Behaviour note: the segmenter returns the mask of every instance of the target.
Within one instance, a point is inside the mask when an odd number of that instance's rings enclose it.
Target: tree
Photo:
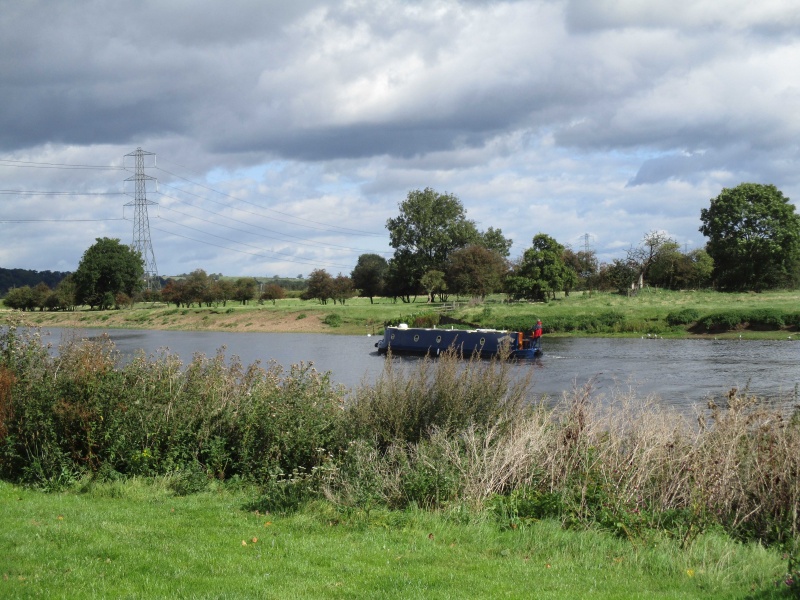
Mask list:
[[[673,240],[668,240],[662,244],[659,250],[650,264],[648,271],[649,284],[670,289],[680,288],[681,271],[684,266],[686,261],[685,256],[680,250],[680,245]]]
[[[333,279],[331,289],[331,296],[336,304],[337,300],[344,306],[346,299],[351,298],[356,294],[352,279],[339,273],[335,279]]]
[[[186,293],[186,283],[182,280],[175,280],[170,277],[160,292],[162,300],[168,304],[173,303],[179,308],[185,301]]]
[[[429,188],[409,192],[406,199],[400,205],[400,216],[387,220],[387,225],[390,235],[390,244],[395,250],[394,260],[403,262],[402,271],[412,275],[413,285],[418,287],[421,277],[430,270],[444,271],[450,252],[480,240],[481,236],[477,230],[473,221],[468,220],[463,206],[457,197],[451,194],[440,194]]]
[[[673,249],[678,247],[674,240],[665,233],[658,231],[651,231],[644,236],[639,246],[629,249],[627,255],[627,263],[637,269],[638,273],[638,280],[637,287],[641,288],[648,278],[650,270],[653,264],[658,261],[661,255],[666,252],[671,252]]]
[[[285,290],[279,285],[275,283],[270,283],[265,286],[260,296],[260,300],[271,300],[274,305],[276,300],[285,298]]]
[[[7,293],[4,299],[4,302],[7,307],[18,310],[26,311],[33,310],[34,306],[33,290],[30,286],[26,285],[24,286],[10,289]]]
[[[421,285],[415,275],[416,270],[415,265],[415,258],[408,250],[395,252],[395,256],[389,261],[389,265],[385,282],[385,293],[392,297],[395,301],[399,297],[405,303],[411,302],[411,295],[416,296],[421,289]]]
[[[533,246],[525,251],[517,265],[513,268],[511,276],[507,280],[507,290],[513,297],[537,300],[546,300],[549,293],[554,297],[556,292],[572,287],[577,279],[576,273],[563,261],[565,248],[553,238],[540,232],[533,239]]]
[[[212,300],[211,294],[212,281],[203,269],[197,269],[189,274],[185,279],[184,300],[188,306],[195,302],[201,307],[204,302],[209,306]]]
[[[385,284],[385,280],[388,273],[388,261],[381,256],[376,254],[363,254],[359,256],[356,266],[351,273],[351,277],[354,287],[359,289],[362,296],[369,297],[371,304],[373,303],[373,297],[383,293]]]
[[[426,272],[422,277],[420,283],[427,293],[429,302],[434,302],[436,292],[440,294],[440,300],[447,290],[447,286],[444,272],[433,269]]]
[[[611,264],[603,264],[598,275],[599,284],[602,289],[614,289],[623,294],[629,294],[636,283],[639,273],[638,266],[633,264],[626,260],[614,259]]]
[[[713,276],[718,287],[725,290],[752,290],[757,291],[796,284],[800,259],[800,216],[796,213],[794,205],[773,185],[743,183],[734,188],[724,188],[718,196],[710,201],[710,206],[701,210],[701,222],[700,232],[708,238],[706,249],[714,263]]]
[[[482,233],[480,237],[479,244],[487,249],[495,251],[503,258],[508,258],[510,254],[510,250],[514,241],[503,236],[501,229],[494,229],[493,227],[489,227],[486,232]]]
[[[479,245],[471,245],[451,253],[447,274],[448,286],[450,290],[457,293],[485,299],[487,295],[501,290],[504,278],[508,270],[508,264],[504,257],[496,251]]]
[[[248,301],[254,298],[256,294],[256,290],[258,289],[258,283],[255,278],[249,277],[244,278],[239,278],[235,281],[233,299],[240,301],[244,305],[246,305]]]
[[[318,299],[323,305],[327,304],[327,299],[334,297],[334,283],[333,279],[329,273],[323,269],[315,269],[309,274],[308,283],[308,287],[301,297],[303,300]]]
[[[121,292],[131,297],[144,286],[144,262],[140,253],[121,243],[119,239],[105,238],[96,238],[96,243],[86,250],[73,277],[75,283],[76,303],[89,305],[92,310],[96,307],[102,310],[115,305],[115,296]]]
[[[583,250],[576,252],[567,246],[564,252],[563,259],[566,265],[570,267],[577,275],[577,280],[576,287],[579,289],[592,289],[597,286],[599,267],[595,250]]]

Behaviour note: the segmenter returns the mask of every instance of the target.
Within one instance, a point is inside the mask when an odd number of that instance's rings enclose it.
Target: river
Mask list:
[[[722,397],[734,386],[790,407],[799,402],[800,374],[800,340],[767,341],[699,339],[695,340],[594,338],[545,338],[543,358],[533,363],[514,364],[515,370],[533,369],[534,394],[556,397],[578,385],[591,381],[594,389],[608,396],[616,389],[634,389],[638,397],[654,393],[666,404],[686,408],[703,403],[710,397]],[[67,337],[94,337],[107,333],[125,358],[138,351],[153,354],[161,350],[176,354],[187,364],[196,352],[211,356],[223,347],[227,356],[236,355],[246,365],[259,361],[264,365],[273,360],[286,367],[301,362],[312,363],[317,370],[331,373],[333,381],[351,388],[363,382],[372,383],[380,374],[385,359],[377,354],[374,347],[377,337],[313,334],[249,333],[100,329],[70,329],[48,328],[51,343],[57,345]],[[405,365],[419,359],[395,357]]]

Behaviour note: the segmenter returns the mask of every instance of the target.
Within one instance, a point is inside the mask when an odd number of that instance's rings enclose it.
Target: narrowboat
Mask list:
[[[521,359],[530,359],[538,357],[543,353],[540,344],[534,344],[532,339],[525,337],[522,332],[488,329],[461,330],[455,329],[415,328],[402,323],[397,326],[386,327],[383,338],[375,344],[379,354],[385,354],[388,350],[393,354],[413,354],[437,356],[451,348],[463,356],[479,355],[484,358],[496,356],[506,347],[510,358]]]

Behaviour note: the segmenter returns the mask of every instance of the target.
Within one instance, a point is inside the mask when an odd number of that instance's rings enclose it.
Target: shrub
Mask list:
[[[331,327],[339,327],[342,322],[342,318],[340,314],[336,313],[331,313],[324,318],[323,323]]]
[[[734,329],[740,326],[746,319],[741,311],[732,310],[728,310],[709,314],[697,320],[697,325],[700,329],[708,331],[725,331]]]
[[[755,309],[748,312],[746,315],[747,320],[751,328],[767,329],[769,330],[782,328],[785,324],[785,318],[784,314],[781,310],[773,309]]]
[[[667,314],[666,319],[667,323],[671,326],[687,325],[693,323],[699,319],[700,315],[696,309],[690,308],[685,308],[675,312],[671,312]]]

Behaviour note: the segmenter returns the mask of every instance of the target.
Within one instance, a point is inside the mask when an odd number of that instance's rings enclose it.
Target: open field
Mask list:
[[[278,332],[311,332],[348,334],[379,333],[385,322],[412,321],[415,315],[434,312],[462,321],[486,327],[508,327],[510,323],[532,324],[536,318],[543,318],[546,333],[562,335],[612,335],[635,336],[650,332],[673,337],[697,336],[686,326],[676,327],[666,324],[668,314],[685,309],[694,309],[702,316],[722,311],[767,310],[800,317],[800,291],[730,294],[705,291],[675,291],[647,289],[632,298],[609,293],[574,293],[547,303],[506,303],[501,295],[488,298],[485,302],[463,301],[429,304],[421,298],[419,302],[404,303],[378,297],[372,305],[367,298],[352,298],[345,305],[301,300],[294,298],[244,306],[229,301],[228,306],[180,308],[161,304],[136,306],[131,309],[106,311],[40,312],[27,313],[26,317],[31,323],[46,326]],[[796,324],[788,323],[775,329],[742,327],[714,335],[740,335],[751,338],[784,338],[798,329]],[[622,324],[603,328],[582,327],[571,333],[564,324],[585,322],[589,318],[610,315]],[[13,312],[0,310],[0,323],[7,322]],[[548,331],[548,324],[563,324],[558,331]]]
[[[537,521],[512,529],[498,520],[457,510],[434,513],[416,510],[345,514],[329,503],[317,503],[290,515],[265,514],[254,509],[255,490],[220,487],[189,496],[176,496],[164,480],[134,480],[123,483],[82,483],[70,491],[52,495],[0,482],[0,503],[4,506],[0,520],[0,597],[9,598],[413,598],[783,598],[788,590],[782,579],[786,564],[778,553],[753,544],[737,544],[722,534],[704,534],[682,551],[676,541],[657,535],[635,544],[596,530],[570,531],[554,520]]]

